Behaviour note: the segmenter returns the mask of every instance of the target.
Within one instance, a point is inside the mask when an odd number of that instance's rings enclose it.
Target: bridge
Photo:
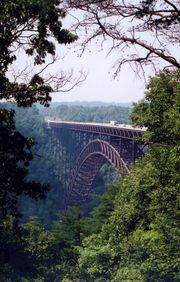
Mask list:
[[[69,122],[52,120],[48,120],[48,126],[52,153],[56,159],[56,169],[59,180],[67,187],[66,192],[66,206],[71,205],[75,205],[82,206],[86,202],[92,187],[93,182],[98,172],[103,165],[108,162],[122,174],[128,174],[130,171],[129,165],[135,161],[135,160],[143,157],[145,147],[142,143],[137,141],[139,139],[143,136],[145,129],[135,128],[129,125],[110,123],[95,123]]]

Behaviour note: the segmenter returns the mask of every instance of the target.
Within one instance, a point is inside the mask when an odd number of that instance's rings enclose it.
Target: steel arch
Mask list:
[[[111,145],[106,141],[97,139],[88,143],[86,147],[82,151],[79,156],[71,173],[70,181],[66,196],[66,206],[75,204],[76,205],[82,206],[86,200],[88,196],[91,189],[92,183],[96,175],[101,167],[107,160],[115,168],[126,174],[129,173],[129,169],[127,165],[120,155],[120,153]]]

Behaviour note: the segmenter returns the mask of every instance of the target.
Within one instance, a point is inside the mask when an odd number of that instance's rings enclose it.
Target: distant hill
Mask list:
[[[127,107],[120,105],[107,103],[85,103],[78,105],[79,104],[69,103],[65,103],[67,104],[61,103],[57,104],[56,102],[49,107],[47,108],[39,108],[39,113],[45,117],[67,121],[86,122],[101,122],[108,123],[111,121],[117,121],[120,123],[130,124],[131,122],[129,116],[132,110],[132,107]]]
[[[60,105],[75,106],[92,107],[99,107],[103,106],[102,107],[110,106],[114,105],[112,106],[118,106],[131,108],[133,106],[132,103],[110,103],[99,101],[74,101],[70,102],[52,102],[50,105],[50,107],[56,107]],[[38,104],[36,105],[39,107],[44,107]]]

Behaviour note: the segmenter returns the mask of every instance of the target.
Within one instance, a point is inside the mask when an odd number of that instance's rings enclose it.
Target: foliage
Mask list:
[[[118,191],[115,201],[115,209],[106,223],[99,234],[94,234],[84,240],[80,255],[79,263],[81,272],[81,277],[86,281],[96,281],[97,277],[104,281],[131,281],[136,278],[136,281],[178,281],[178,241],[179,233],[177,221],[178,215],[178,198],[179,180],[178,168],[180,159],[175,158],[178,149],[158,149],[151,151],[142,162],[138,164],[131,175],[126,178],[121,185],[117,186]]]
[[[75,272],[78,255],[78,247],[81,243],[84,232],[82,216],[82,212],[77,208],[72,208],[63,213],[56,222],[55,222],[50,230],[45,229],[43,225],[39,223],[38,218],[31,218],[30,221],[22,226],[23,238],[22,236],[23,242],[21,245],[23,249],[23,252],[19,254],[19,261],[23,264],[19,267],[22,269],[18,273],[14,271],[14,277],[17,277],[17,281],[21,281],[21,279],[27,279],[24,281],[59,281],[71,279]],[[31,264],[23,271],[24,264],[22,262],[22,258],[25,262]],[[5,277],[9,277],[7,273]]]
[[[37,141],[32,151],[33,153],[33,159],[30,164],[29,169],[29,173],[28,178],[35,181],[47,183],[50,187],[50,191],[46,194],[46,198],[37,202],[26,197],[21,197],[19,204],[20,209],[23,214],[23,222],[26,222],[30,216],[37,216],[41,223],[45,224],[45,226],[49,226],[57,217],[57,213],[62,209],[63,204],[63,200],[64,188],[62,184],[58,179],[55,169],[56,162],[54,156],[51,152],[49,142],[49,138],[47,130],[47,126],[43,118],[39,113],[38,108],[34,106],[31,108],[16,108],[16,122],[18,130],[27,136],[31,136]]]
[[[3,219],[10,215],[18,217],[19,215],[17,208],[17,202],[18,196],[23,195],[27,195],[32,198],[36,199],[44,197],[47,191],[47,187],[33,181],[28,181],[24,178],[27,176],[29,162],[32,158],[31,147],[33,144],[33,139],[27,139],[17,131],[15,129],[14,118],[14,111],[10,111],[3,109],[0,113],[0,148],[1,168],[0,172],[1,186],[1,201],[0,218]]]
[[[103,192],[105,193],[101,195],[96,195],[96,197],[99,201],[99,203],[97,207],[95,206],[93,211],[91,211],[91,217],[87,219],[87,227],[89,231],[90,234],[94,233],[97,234],[101,231],[102,226],[107,222],[108,222],[110,216],[114,209],[114,205],[115,197],[118,191],[117,189],[118,189],[117,185],[113,184],[112,184],[108,186],[107,191]]]
[[[151,79],[147,87],[146,95],[144,100],[138,104],[136,104],[131,116],[133,123],[141,127],[143,126],[147,128],[147,131],[145,135],[145,140],[155,143],[167,144],[170,145],[177,144],[179,139],[180,117],[180,72],[178,71],[170,72],[166,71],[161,73],[155,77]]]
[[[18,58],[17,50],[22,52],[24,51],[28,59],[32,58],[35,66],[45,64],[47,55],[49,54],[54,57],[56,52],[55,47],[54,40],[61,44],[71,43],[78,38],[72,34],[67,30],[62,28],[62,24],[61,19],[65,18],[65,13],[61,7],[59,9],[60,1],[56,0],[50,1],[52,2],[41,0],[36,1],[30,0],[16,0],[12,2],[8,1],[1,1],[0,6],[0,38],[1,46],[0,63],[1,67],[0,74],[0,99],[4,98],[7,100],[15,100],[19,106],[31,106],[33,103],[38,101],[46,106],[51,99],[49,95],[53,88],[45,81],[41,75],[43,69],[29,77],[29,74],[24,72],[26,70],[21,70],[21,75],[24,73],[24,81],[29,81],[25,84],[18,81],[22,77],[15,73],[15,80],[11,81],[7,75],[9,68]]]
[[[180,148],[177,136],[179,129],[176,122],[172,122],[172,127],[165,126],[169,121],[170,116],[178,116],[180,110],[177,106],[177,102],[180,92],[175,90],[172,95],[172,89],[176,89],[179,81],[175,80],[177,73],[172,72],[170,80],[170,74],[163,73],[156,78],[156,88],[153,83],[155,79],[150,80],[150,85],[154,86],[147,93],[148,101],[147,108],[149,108],[148,115],[146,111],[142,111],[143,101],[134,110],[134,117],[138,125],[144,126],[148,126],[148,133],[146,138],[153,136],[159,140],[161,136],[156,127],[152,127],[153,121],[160,115],[159,119],[162,123],[164,140],[165,146],[153,146],[146,155],[144,159],[136,163],[130,175],[125,178],[122,183],[117,185],[117,194],[115,198],[114,211],[108,216],[99,233],[94,233],[85,239],[80,250],[79,267],[82,281],[140,281],[144,282],[163,281],[179,281],[179,253],[178,249],[179,227],[178,220],[179,198],[179,182],[180,184],[179,169],[180,163],[179,152]],[[169,110],[162,121],[161,115],[163,107]],[[173,131],[172,143],[169,142],[169,135]],[[169,106],[169,98],[170,94],[172,98],[170,109]],[[158,111],[158,104],[162,109]],[[168,83],[161,83],[165,81]]]
[[[97,106],[93,107],[83,106],[78,106],[60,105],[56,107],[53,107],[45,108],[41,110],[42,114],[51,118],[56,118],[67,121],[91,122],[105,122],[109,123],[112,120],[116,120],[120,123],[124,123],[127,124],[131,123],[129,116],[131,112],[131,108],[127,107],[117,106],[112,105],[106,106]]]
[[[131,169],[131,174],[125,177],[120,183],[110,186],[105,194],[100,197],[100,205],[92,212],[91,217],[84,219],[81,211],[74,207],[68,210],[47,230],[36,219],[32,219],[24,225],[20,231],[23,233],[22,240],[16,239],[17,232],[8,227],[13,225],[14,218],[4,221],[2,228],[8,231],[3,231],[0,238],[2,243],[6,235],[7,239],[2,246],[2,250],[11,249],[13,254],[18,254],[18,260],[15,264],[15,259],[11,259],[11,263],[5,263],[1,273],[2,278],[6,281],[14,279],[25,279],[25,281],[108,281],[116,282],[125,281],[152,282],[156,281],[161,282],[179,282],[179,253],[178,249],[179,239],[178,211],[179,205],[179,200],[178,196],[180,179],[179,175],[180,157],[180,149],[178,137],[179,130],[178,121],[173,118],[179,116],[179,85],[178,72],[164,72],[151,79],[146,94],[145,100],[136,105],[132,113],[133,121],[139,126],[147,126],[147,132],[145,138],[146,142],[154,142],[143,160],[138,161]],[[141,110],[146,104],[145,111]]]
[[[18,106],[30,106],[37,101],[47,106],[50,100],[50,93],[53,89],[49,79],[45,80],[42,76],[42,72],[47,68],[46,60],[47,56],[51,55],[54,62],[56,53],[55,46],[55,42],[62,44],[71,43],[78,38],[72,34],[67,30],[63,29],[61,19],[65,18],[65,12],[59,6],[62,1],[54,0],[50,1],[19,0],[11,1],[5,0],[0,2],[0,100],[4,99],[12,101],[16,101]],[[47,191],[47,185],[40,184],[33,180],[27,179],[29,164],[33,157],[32,150],[34,143],[34,139],[23,136],[16,128],[14,120],[14,110],[6,109],[0,107],[0,158],[1,162],[0,173],[0,205],[0,225],[1,229],[0,246],[2,250],[0,265],[2,274],[4,270],[12,269],[17,272],[21,262],[12,258],[13,255],[18,257],[18,253],[21,249],[21,242],[17,239],[21,234],[18,220],[20,216],[17,204],[19,196],[26,195],[33,199],[42,199],[45,195]],[[15,73],[12,72],[12,66],[18,58],[19,52],[24,56],[24,60],[28,60],[29,64],[34,63],[34,71],[27,71],[26,67]],[[5,271],[7,275],[11,275],[11,271]],[[7,243],[2,239],[8,238]],[[39,66],[38,71],[35,66]],[[15,282],[16,277],[12,278]]]

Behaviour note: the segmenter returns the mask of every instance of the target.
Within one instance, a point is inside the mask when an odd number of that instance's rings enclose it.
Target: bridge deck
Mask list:
[[[140,128],[134,127],[130,125],[120,124],[113,125],[109,123],[100,123],[80,122],[71,122],[63,121],[51,120],[47,120],[48,125],[52,128],[57,128],[61,129],[61,128],[69,130],[80,131],[88,132],[114,136],[115,137],[119,137],[120,136],[124,138],[133,139],[138,137],[142,137],[142,136],[146,130],[145,128]]]

